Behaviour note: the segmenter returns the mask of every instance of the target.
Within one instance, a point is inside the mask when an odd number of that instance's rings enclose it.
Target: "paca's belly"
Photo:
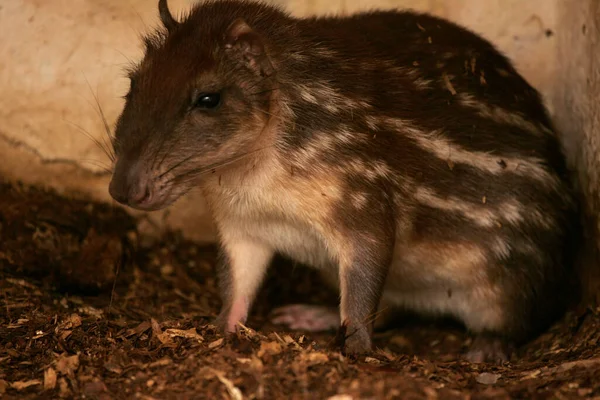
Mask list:
[[[491,262],[485,250],[476,244],[465,242],[449,242],[445,243],[415,243],[397,246],[394,259],[387,278],[381,306],[411,310],[421,313],[453,316],[464,322],[468,327],[476,331],[499,327],[503,324],[504,318],[499,287],[492,283],[488,277]]]

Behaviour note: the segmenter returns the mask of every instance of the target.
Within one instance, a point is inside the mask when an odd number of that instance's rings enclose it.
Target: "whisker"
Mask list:
[[[163,163],[166,158],[171,152],[176,144],[177,140],[172,140],[172,141],[169,147],[164,153],[160,161],[156,167],[156,169],[160,169],[162,167]],[[160,152],[163,148],[166,141],[166,136],[162,136],[162,139],[153,158],[154,159],[151,168],[154,169],[155,167],[156,161]]]
[[[210,171],[229,165],[265,149],[273,146],[271,145],[256,149],[237,156],[232,157],[224,161],[216,162],[207,166],[197,169],[189,170],[173,177],[166,182],[167,184],[179,179],[190,177],[188,178],[192,179],[196,178]]]
[[[164,172],[158,176],[158,179],[162,178],[165,175],[181,165],[196,156],[193,154],[185,158],[169,168]]]
[[[105,166],[94,161],[98,161],[96,160],[78,160],[80,163],[85,164],[83,163],[88,164],[99,168],[105,172],[112,175],[113,171],[112,169]]]
[[[109,140],[108,144],[112,143],[112,139],[111,130],[103,110],[100,104],[99,99],[97,95],[93,90],[85,74],[84,77],[94,99],[97,107],[97,112],[99,115],[104,126],[106,135]],[[114,152],[111,152],[111,160],[115,162],[115,158]],[[104,137],[102,141],[106,144]]]
[[[101,142],[90,133],[81,126],[73,122],[63,119],[63,121],[74,126],[78,131],[89,139],[103,151],[107,156],[110,160],[114,162],[114,159],[109,151],[105,146],[105,142],[104,144]]]

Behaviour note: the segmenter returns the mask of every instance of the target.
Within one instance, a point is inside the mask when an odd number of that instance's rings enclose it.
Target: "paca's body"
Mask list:
[[[557,137],[538,95],[488,42],[444,20],[409,12],[372,12],[344,18],[295,19],[270,6],[233,0],[198,4],[183,22],[175,22],[162,1],[160,14],[167,31],[147,40],[146,58],[132,72],[132,88],[116,131],[117,163],[110,193],[118,200],[138,209],[162,209],[192,188],[200,186],[214,215],[223,255],[219,274],[224,300],[219,323],[228,332],[245,319],[268,265],[275,251],[322,270],[341,291],[340,318],[347,327],[346,352],[359,353],[370,350],[371,321],[379,306],[455,316],[477,335],[516,343],[526,340],[553,320],[563,310],[573,260],[572,247],[578,233],[576,208]]]

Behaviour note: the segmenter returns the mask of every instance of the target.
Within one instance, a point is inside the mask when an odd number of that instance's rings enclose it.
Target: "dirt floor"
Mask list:
[[[117,207],[67,199],[41,190],[0,183],[0,398],[175,399],[297,399],[501,399],[505,398],[534,399],[600,398],[600,308],[584,307],[569,314],[548,332],[519,351],[511,362],[502,366],[470,364],[459,359],[470,340],[460,327],[447,323],[413,321],[396,330],[376,335],[376,352],[366,359],[348,360],[335,350],[335,334],[312,335],[285,331],[269,325],[266,318],[273,307],[296,302],[334,303],[337,296],[324,289],[312,272],[279,259],[262,291],[247,328],[235,340],[224,341],[210,324],[220,305],[215,283],[213,247],[201,247],[169,232],[161,240],[138,236],[134,221]]]

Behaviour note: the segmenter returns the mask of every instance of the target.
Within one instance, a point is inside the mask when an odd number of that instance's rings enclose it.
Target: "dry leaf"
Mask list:
[[[23,381],[19,381],[11,383],[11,387],[17,390],[21,390],[29,387],[39,385],[43,383],[38,379],[34,379],[36,380]]]
[[[180,337],[198,340],[196,341],[201,342],[204,340],[202,336],[198,334],[195,328],[191,328],[187,330],[175,329],[166,329],[164,333],[172,337]]]
[[[0,380],[0,394],[3,394],[8,386],[8,384],[5,380],[1,379]]]
[[[151,324],[153,335],[163,344],[173,343],[172,342],[171,337],[163,332],[158,323],[155,319],[151,319]]]
[[[70,330],[63,330],[59,335],[59,336],[63,341],[67,339],[72,333],[72,331]]]
[[[223,337],[212,342],[208,345],[209,349],[214,349],[222,345],[224,341]]]
[[[51,367],[50,367],[44,371],[44,390],[51,390],[55,388],[56,387],[57,379],[57,374],[55,370]]]
[[[71,356],[67,356],[63,354],[56,363],[56,368],[59,373],[63,375],[70,375],[78,369],[79,365],[79,356],[78,354]]]
[[[125,337],[129,337],[135,335],[139,335],[146,331],[148,329],[152,327],[151,323],[147,321],[145,321],[141,323],[136,327],[137,328],[129,329],[125,335]]]
[[[490,373],[485,372],[480,374],[476,377],[476,381],[479,383],[487,385],[495,384],[501,376],[502,375]]]
[[[283,338],[283,339],[286,344],[290,344],[292,343],[296,344],[296,343],[293,338],[289,335],[285,335]]]
[[[302,361],[306,362],[310,365],[315,365],[327,363],[329,361],[329,357],[324,353],[320,352],[311,352],[307,353],[302,353],[301,356]]]
[[[273,355],[278,354],[282,351],[282,347],[280,343],[276,341],[273,341],[269,342],[262,342],[260,348],[257,353],[257,356],[261,358],[266,354],[270,354]]]
[[[81,317],[77,314],[73,313],[59,324],[58,329],[63,330],[71,330],[80,326],[81,326],[82,322],[82,321]]]
[[[524,376],[520,379],[523,380],[531,379],[535,378],[542,373],[542,370],[540,369],[536,369],[538,370],[531,371],[527,371],[524,373],[523,374]]]
[[[243,396],[241,390],[234,385],[233,382],[228,379],[219,371],[211,369],[211,370],[216,376],[225,386],[229,395],[232,399],[233,400],[243,400]]]
[[[61,377],[59,380],[59,396],[63,398],[67,397],[70,395],[70,391],[66,379]]]
[[[148,365],[149,368],[153,368],[163,366],[169,365],[173,362],[172,361],[169,357],[165,357],[149,364]]]

